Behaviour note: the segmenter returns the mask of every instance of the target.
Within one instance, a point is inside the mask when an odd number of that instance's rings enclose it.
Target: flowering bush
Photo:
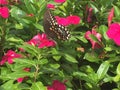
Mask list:
[[[0,77],[0,90],[120,90],[120,48],[120,4],[120,0],[0,0],[0,72],[1,70]],[[60,40],[56,38],[52,38],[47,35],[44,31],[43,26],[43,19],[46,8],[49,8],[56,20],[56,23],[60,25],[63,31],[58,29],[63,35],[65,31],[63,26],[68,27],[68,30],[70,30],[71,37],[67,40]],[[57,31],[53,32],[50,27],[49,33],[52,35],[56,34],[58,36]],[[46,20],[50,20],[47,17]]]

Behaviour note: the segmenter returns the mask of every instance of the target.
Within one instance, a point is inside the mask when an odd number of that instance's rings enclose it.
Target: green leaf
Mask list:
[[[99,11],[96,5],[95,5],[91,3],[90,2],[90,6],[94,9],[95,13],[99,12]]]
[[[20,83],[18,86],[19,89],[22,90],[29,90],[30,88],[29,84],[25,83]]]
[[[32,60],[29,59],[17,58],[13,60],[15,61],[14,62],[22,64],[25,64],[35,66],[36,64],[36,62]]]
[[[2,85],[0,86],[4,88],[3,90],[13,90],[14,85],[13,82],[15,81],[11,80],[8,81]]]
[[[109,68],[110,64],[110,63],[106,61],[102,63],[97,71],[97,73],[99,80],[103,78],[104,78],[104,77],[106,74]]]
[[[36,62],[39,63],[37,64],[43,65],[48,63],[48,59],[42,59]]]
[[[52,48],[52,54],[54,55],[53,58],[57,61],[59,61],[61,57],[59,54],[59,52],[54,48]]]
[[[43,26],[41,24],[37,23],[33,23],[33,24],[35,27],[43,32],[44,32]]]
[[[25,16],[26,16],[26,12],[23,11],[17,7],[13,6],[11,10],[11,16],[17,19],[19,19]]]
[[[85,54],[84,59],[85,59],[91,62],[97,62],[101,59],[99,59],[97,54],[94,52],[89,52]]]
[[[92,34],[91,33],[90,37],[93,41],[98,42],[98,41],[97,37]]]
[[[120,80],[120,75],[116,75],[113,79],[115,82],[119,82]]]
[[[74,63],[78,63],[78,62],[75,58],[68,54],[65,54],[64,56],[67,61]]]
[[[22,39],[15,37],[11,37],[7,38],[7,41],[18,43],[22,44],[24,41]]]
[[[120,9],[116,6],[114,4],[114,12],[116,17],[119,16],[120,16]]]
[[[107,36],[106,32],[108,29],[108,27],[104,25],[100,25],[102,26],[99,26],[98,32],[102,33],[100,34],[104,36],[103,37],[107,40],[109,40],[108,36]]]
[[[23,43],[25,44],[18,47],[21,48],[22,48],[26,51],[32,55],[30,56],[33,56],[40,57],[41,55],[39,48],[29,44],[25,43]]]
[[[26,6],[28,11],[30,12],[28,13],[34,13],[35,15],[36,11],[36,8],[35,10],[34,4],[33,6],[30,0],[24,0],[25,6]]]
[[[87,75],[87,74],[80,72],[74,72],[73,75],[74,76],[82,80],[86,80],[84,81],[91,83],[93,85],[94,85],[98,82],[98,78],[96,73],[94,73],[94,72]]]
[[[47,88],[40,82],[36,82],[32,84],[31,90],[47,90]]]
[[[15,24],[15,28],[18,29],[23,29],[23,25],[21,23],[19,24]]]
[[[87,77],[87,74],[80,72],[75,72],[74,71],[73,76],[76,76],[80,78],[83,77]]]
[[[1,75],[0,78],[1,79],[10,79],[15,80],[20,77],[31,76],[31,78],[34,74],[30,72],[26,72],[22,70],[20,71],[19,71],[11,73],[5,75]]]
[[[51,67],[55,69],[57,69],[61,66],[58,64],[50,64]]]
[[[119,63],[116,70],[117,74],[120,75],[120,63]]]

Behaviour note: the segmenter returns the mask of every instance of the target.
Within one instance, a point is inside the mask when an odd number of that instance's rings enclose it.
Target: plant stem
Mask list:
[[[4,27],[0,27],[1,31],[1,32],[0,45],[0,60],[1,60],[3,55],[4,47],[3,48],[5,41],[5,28]]]

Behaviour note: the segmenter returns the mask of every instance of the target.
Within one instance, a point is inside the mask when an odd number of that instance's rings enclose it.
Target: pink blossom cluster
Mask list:
[[[58,23],[58,24],[62,25],[67,26],[71,24],[75,24],[75,25],[80,23],[80,17],[79,17],[75,15],[70,15],[72,16],[65,17],[61,17],[57,16],[55,17]],[[51,4],[47,4],[47,8],[54,9],[55,9],[55,5]],[[59,3],[63,3],[67,0],[54,0],[54,2]]]
[[[13,64],[14,63],[14,59],[17,58],[22,58],[22,55],[21,54],[17,54],[16,52],[12,50],[8,50],[6,54],[3,56],[1,62],[0,60],[0,65],[6,64],[4,63],[7,62],[10,64]],[[26,77],[21,77],[16,80],[19,82],[19,83],[23,81]],[[31,70],[28,68],[26,68],[22,70],[29,72],[27,71]]]
[[[80,19],[81,20],[79,16],[74,15],[70,16],[66,17],[67,18],[57,16],[55,17],[58,23],[59,24],[64,26],[68,26],[68,25],[72,24],[76,25],[80,23]]]
[[[56,43],[52,40],[50,40],[48,39],[46,34],[45,33],[41,34],[38,33],[38,34],[33,37],[30,41],[27,42],[30,44],[36,46],[38,46],[38,48],[51,47],[56,45]]]
[[[0,0],[0,15],[2,18],[6,18],[5,19],[9,17],[9,10],[7,6],[4,5],[8,5],[8,1],[6,0]]]
[[[56,45],[54,41],[48,39],[46,35],[47,34],[42,33],[44,34],[39,34],[39,33],[33,37],[29,42],[28,40],[28,44],[36,46],[38,46],[38,48],[51,47]],[[4,65],[7,61],[9,65],[10,64],[13,64],[14,63],[14,59],[17,58],[22,58],[24,57],[20,54],[17,54],[16,52],[12,50],[8,50],[6,54],[3,56],[1,62],[0,60],[0,65]],[[20,83],[25,79],[28,77],[21,77],[16,80]],[[23,69],[24,71],[28,72],[31,70],[28,68]],[[20,47],[20,51],[24,52],[23,51],[25,50],[21,48]]]
[[[120,24],[118,23],[112,23],[109,27],[107,32],[106,32],[108,37],[113,40],[116,44],[116,45],[120,46]]]
[[[33,37],[29,42],[28,40],[28,44],[36,46],[38,46],[38,48],[51,47],[56,45],[56,44],[53,40],[49,40],[46,35],[47,34],[42,33],[44,34],[39,34],[39,33]],[[7,63],[11,64],[13,63],[13,59],[16,58],[20,58],[23,56],[19,54],[18,54],[12,50],[8,50],[6,54],[3,56],[1,62],[0,60],[0,65],[2,65],[6,62],[9,62]],[[21,51],[25,51],[21,48],[20,49]]]
[[[55,5],[53,4],[47,4],[47,8],[55,9]],[[54,0],[54,2],[59,3],[63,3],[67,0]]]
[[[102,38],[101,34],[96,32],[93,28],[92,31],[87,31],[85,34],[85,38],[90,41],[90,42],[92,45],[92,49],[100,48],[101,47],[99,43],[95,41],[91,38],[91,35],[95,36],[99,42],[101,42],[101,38]]]
[[[21,58],[23,56],[19,54],[18,54],[12,50],[8,50],[6,54],[3,56],[1,62],[0,60],[0,65],[2,65],[6,62],[10,63],[8,64],[13,64],[13,59],[17,58]]]
[[[52,86],[47,86],[47,90],[66,90],[66,86],[64,85],[65,84],[57,80],[54,80],[52,84]]]
[[[55,5],[53,4],[47,4],[47,8],[55,9]],[[67,0],[54,0],[54,2],[59,3],[63,3]]]
[[[54,0],[54,2],[59,3],[63,3],[67,0]]]

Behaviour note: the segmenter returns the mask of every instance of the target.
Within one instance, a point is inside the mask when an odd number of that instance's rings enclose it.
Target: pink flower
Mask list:
[[[46,35],[47,34],[42,33],[44,34],[39,34],[39,33],[33,37],[28,43],[32,45],[37,46],[40,48],[49,47],[55,46],[56,44],[53,40],[49,40]]]
[[[112,8],[109,13],[108,18],[108,25],[109,27],[111,23],[114,16],[114,8]]]
[[[59,24],[65,26],[67,26],[71,23],[69,23],[67,18],[64,18],[62,17],[57,16],[55,17],[58,23]]]
[[[0,60],[0,65],[2,65],[6,62],[8,61],[9,64],[12,64],[13,63],[13,59],[17,58],[21,58],[22,56],[19,54],[18,54],[11,50],[8,50],[6,54],[3,56],[1,62]]]
[[[73,15],[75,16],[68,16],[67,19],[70,24],[75,24],[75,25],[80,23],[80,17]]]
[[[55,9],[54,8],[56,7],[52,4],[47,4],[47,8]]]
[[[8,1],[6,0],[0,0],[0,4],[3,5],[9,4],[8,3]]]
[[[52,84],[52,86],[47,86],[47,90],[66,90],[66,86],[64,85],[65,84],[57,80],[54,80]]]
[[[88,11],[87,23],[88,21],[89,23],[92,22],[93,10],[93,8],[89,8]]]
[[[29,17],[33,17],[35,15],[32,13],[26,15]]]
[[[102,38],[101,34],[98,33],[94,30],[93,29],[91,33],[91,31],[87,31],[85,34],[85,38],[89,40],[90,41],[92,45],[92,49],[99,48],[101,47],[98,43],[91,38],[91,35],[95,36],[100,43],[101,41],[101,36]]]
[[[80,17],[73,15],[75,16],[69,16],[65,18],[57,16],[55,17],[58,23],[59,24],[65,26],[67,26],[71,24],[76,24],[74,25],[79,24],[80,20]]]
[[[21,83],[22,81],[23,83],[23,79],[24,80],[28,77],[21,77],[17,79],[17,82]],[[29,72],[30,70],[30,68],[25,68],[23,69],[25,72]]]
[[[119,47],[120,45],[120,24],[118,23],[112,23],[109,27],[108,31],[106,32],[108,37],[114,41]]]
[[[63,3],[67,0],[54,0],[54,2],[59,3]]]
[[[4,6],[5,7],[0,7],[0,16],[4,18],[8,18],[9,16],[9,11],[8,7]]]
[[[23,82],[24,78],[18,78],[17,81],[18,82],[20,83]]]

